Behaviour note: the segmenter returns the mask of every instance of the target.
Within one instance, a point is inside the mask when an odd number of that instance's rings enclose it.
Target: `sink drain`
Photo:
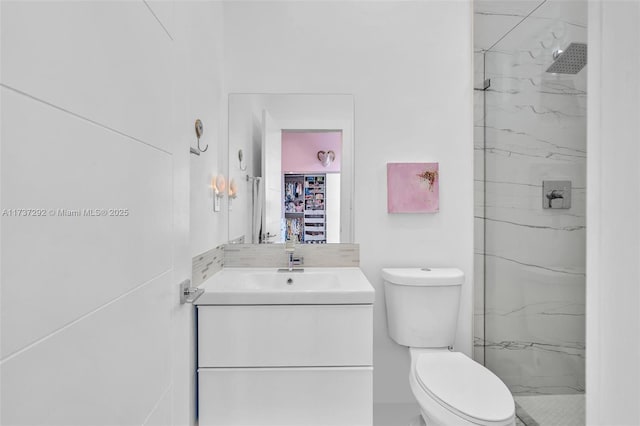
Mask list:
[[[293,283],[293,279],[292,278],[288,278],[287,280],[287,284],[290,285],[294,284]]]

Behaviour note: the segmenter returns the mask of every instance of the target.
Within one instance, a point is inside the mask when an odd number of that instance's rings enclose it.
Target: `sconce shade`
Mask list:
[[[228,194],[230,198],[235,199],[237,195],[238,191],[237,184],[236,184],[234,179],[231,179],[229,183],[229,187]]]
[[[217,175],[219,176],[214,176],[212,179],[212,187],[217,195],[223,193],[226,187],[226,180],[224,176],[222,175]]]

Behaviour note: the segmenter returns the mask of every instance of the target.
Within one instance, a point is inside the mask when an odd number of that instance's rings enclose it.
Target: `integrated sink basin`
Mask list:
[[[285,271],[274,268],[225,268],[206,281],[203,285],[205,292],[196,302],[197,305],[234,305],[245,304],[250,305],[293,304],[371,304],[374,300],[374,289],[359,268],[305,268],[301,271]]]
[[[269,290],[273,289],[290,291],[294,289],[297,291],[314,291],[332,289],[337,289],[339,285],[338,275],[334,272],[304,271],[295,271],[288,272],[279,270],[275,273],[271,272],[259,272],[242,274],[241,278],[236,284],[236,288],[240,287],[255,290]]]

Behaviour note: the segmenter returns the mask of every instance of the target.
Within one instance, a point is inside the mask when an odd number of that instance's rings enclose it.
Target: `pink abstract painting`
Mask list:
[[[388,213],[434,213],[439,211],[439,163],[387,163],[387,189]]]

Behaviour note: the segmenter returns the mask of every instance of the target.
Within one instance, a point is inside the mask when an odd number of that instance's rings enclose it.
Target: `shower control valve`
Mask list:
[[[543,181],[543,209],[569,209],[571,206],[571,181]]]

